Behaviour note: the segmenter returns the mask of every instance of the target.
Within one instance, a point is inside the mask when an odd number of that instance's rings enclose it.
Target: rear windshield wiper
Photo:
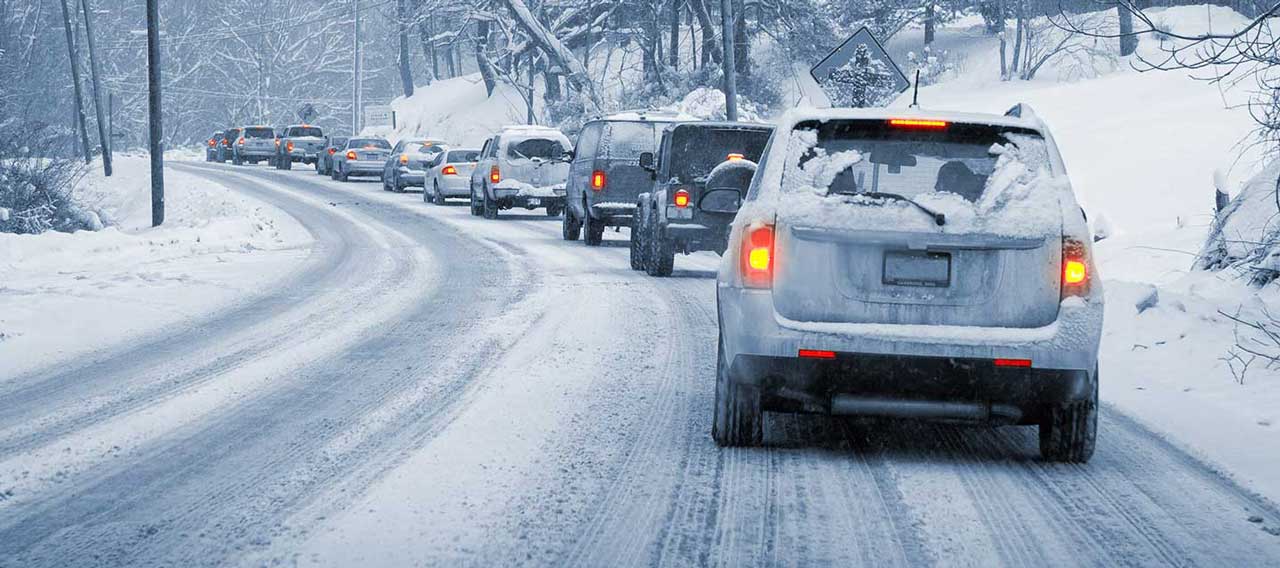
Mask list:
[[[916,208],[932,217],[938,226],[943,226],[946,222],[945,214],[939,213],[932,210],[905,196],[896,193],[876,192],[863,192],[850,195],[858,195],[873,198],[878,198],[891,199],[905,202],[911,204]]]

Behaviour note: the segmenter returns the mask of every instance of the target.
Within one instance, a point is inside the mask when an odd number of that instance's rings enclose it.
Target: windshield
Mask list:
[[[813,137],[813,145],[801,154],[797,165],[804,170],[812,170],[826,181],[827,194],[890,193],[908,197],[934,192],[955,194],[970,202],[977,202],[982,196],[1000,155],[999,147],[1011,144],[1017,147],[1028,145],[1043,146],[1043,140],[1035,131],[986,125],[952,124],[944,128],[907,128],[891,126],[882,120],[819,121],[798,123],[795,130],[802,136]]]
[[[527,159],[538,158],[546,160],[557,159],[564,155],[567,150],[560,140],[541,138],[530,138],[513,143],[508,146],[508,157],[518,159]]]
[[[667,123],[633,122],[611,122],[609,127],[606,139],[602,143],[599,153],[602,158],[614,160],[636,160],[643,152],[654,152],[660,143],[661,127],[665,127]]]
[[[747,160],[758,163],[772,131],[768,129],[720,128],[711,128],[696,126],[679,126],[672,131],[669,152],[663,159],[669,160],[667,171],[670,175],[685,183],[692,182],[707,175],[713,168],[729,159],[729,154],[736,154]]]
[[[293,127],[288,130],[287,137],[314,137],[319,138],[324,136],[321,129],[317,127]]]
[[[274,138],[274,132],[271,128],[263,127],[259,127],[255,128],[246,128],[244,132],[244,137],[248,138],[265,139]]]
[[[466,163],[478,161],[479,151],[477,150],[458,150],[456,151],[450,151],[447,155],[446,159],[448,163]]]
[[[386,140],[378,139],[351,139],[348,145],[349,148],[376,149],[391,149],[391,145]]]

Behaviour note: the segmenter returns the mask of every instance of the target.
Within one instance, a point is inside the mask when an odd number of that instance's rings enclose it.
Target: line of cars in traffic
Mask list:
[[[672,275],[675,254],[713,251],[722,257],[716,285],[718,332],[712,436],[720,446],[752,446],[763,442],[765,412],[817,413],[1039,427],[1040,454],[1047,460],[1081,463],[1090,460],[1096,443],[1103,294],[1094,266],[1090,231],[1048,127],[1021,104],[1002,116],[881,109],[835,109],[790,113],[775,125],[703,121],[654,112],[626,112],[587,121],[573,142],[556,128],[512,125],[492,134],[479,149],[455,148],[440,140],[325,137],[319,146],[297,135],[321,133],[289,126],[275,142],[269,127],[238,127],[209,139],[209,160],[284,165],[305,161],[338,181],[357,175],[379,176],[387,192],[422,186],[424,202],[466,197],[472,215],[496,220],[502,210],[545,208],[549,217],[560,217],[562,239],[599,247],[608,227],[629,227],[631,268],[656,276]]]

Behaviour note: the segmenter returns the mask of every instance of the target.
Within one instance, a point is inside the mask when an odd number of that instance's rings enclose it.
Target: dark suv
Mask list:
[[[722,254],[727,246],[729,228],[774,128],[768,125],[734,122],[684,122],[664,128],[658,153],[644,152],[639,157],[639,166],[648,171],[652,180],[651,191],[641,194],[637,200],[637,212],[632,229],[631,266],[654,276],[667,276],[672,273],[675,253],[689,254],[699,251],[711,251]]]
[[[631,226],[638,195],[651,189],[653,182],[651,174],[639,165],[640,154],[656,151],[663,127],[677,121],[675,116],[629,112],[587,122],[580,131],[566,187],[566,210],[563,221],[562,237],[566,240],[576,240],[585,228],[584,242],[589,246],[600,246],[605,228],[609,226]]]
[[[239,137],[242,129],[238,127],[233,127],[226,130],[221,141],[220,150],[218,155],[216,161],[220,163],[224,163],[233,160],[234,150],[234,144]]]

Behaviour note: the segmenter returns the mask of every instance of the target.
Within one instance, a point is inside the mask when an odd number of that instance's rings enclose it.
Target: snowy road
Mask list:
[[[0,566],[282,564],[373,565],[538,564],[569,565],[1045,565],[1279,565],[1280,537],[1280,513],[1117,413],[1103,412],[1098,453],[1087,467],[1039,463],[1033,429],[984,429],[891,422],[868,423],[811,417],[772,417],[766,429],[767,449],[718,450],[709,437],[715,338],[714,255],[678,258],[675,278],[653,279],[629,270],[622,240],[596,250],[559,240],[559,222],[535,213],[506,212],[498,223],[468,216],[466,208],[422,204],[420,195],[386,194],[377,183],[337,184],[308,171],[180,164],[173,167],[215,178],[293,214],[317,239],[313,256],[281,285],[207,320],[174,329],[161,339],[34,374],[0,380]]]

